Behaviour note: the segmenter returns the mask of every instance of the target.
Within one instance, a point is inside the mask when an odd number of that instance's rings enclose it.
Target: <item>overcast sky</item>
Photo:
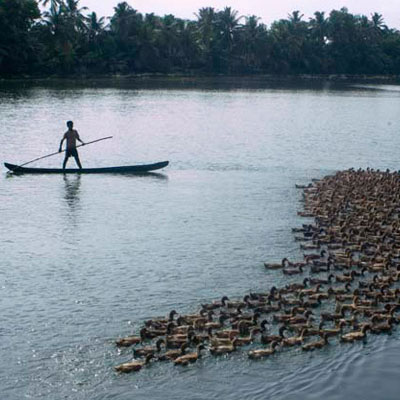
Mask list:
[[[269,24],[275,20],[286,18],[288,14],[295,10],[299,10],[304,14],[307,19],[312,16],[315,11],[324,11],[329,12],[333,9],[339,9],[346,6],[352,14],[363,14],[369,17],[375,11],[383,15],[387,25],[392,28],[400,29],[400,0],[304,0],[300,1],[296,0],[128,0],[127,2],[135,9],[144,14],[153,12],[157,15],[171,14],[181,18],[195,19],[194,13],[203,7],[213,7],[220,10],[227,6],[229,6],[238,11],[240,16],[255,15],[261,18],[264,23]],[[113,14],[113,8],[121,1],[115,0],[81,0],[80,5],[89,7],[90,11],[94,11],[100,16],[109,16]]]

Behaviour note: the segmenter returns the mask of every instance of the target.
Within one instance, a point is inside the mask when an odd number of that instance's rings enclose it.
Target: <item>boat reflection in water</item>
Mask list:
[[[72,210],[76,210],[79,203],[79,199],[81,182],[81,174],[71,175],[64,174],[63,178],[65,186],[65,193],[64,197],[68,205]]]

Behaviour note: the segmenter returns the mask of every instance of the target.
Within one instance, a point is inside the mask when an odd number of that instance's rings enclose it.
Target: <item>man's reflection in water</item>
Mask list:
[[[75,210],[77,207],[79,202],[79,198],[81,181],[81,175],[79,174],[70,175],[64,174],[64,177],[63,177],[65,185],[65,199],[71,210]]]

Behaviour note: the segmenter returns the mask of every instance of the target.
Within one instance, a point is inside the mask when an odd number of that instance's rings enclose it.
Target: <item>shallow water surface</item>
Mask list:
[[[110,135],[114,138],[79,150],[85,167],[124,165],[170,160],[169,168],[152,175],[10,176],[3,171],[0,181],[0,255],[1,318],[0,333],[0,391],[5,399],[150,399],[174,398],[179,399],[321,399],[398,399],[397,371],[400,366],[399,330],[390,336],[371,336],[366,344],[345,345],[337,343],[313,354],[303,354],[297,349],[289,350],[262,361],[249,361],[244,351],[218,359],[208,356],[188,368],[176,368],[169,364],[155,364],[139,373],[121,376],[114,373],[113,366],[131,358],[130,349],[116,350],[113,339],[137,331],[144,319],[166,314],[173,308],[181,312],[196,311],[200,303],[225,296],[240,297],[252,290],[265,290],[287,282],[278,272],[264,270],[263,261],[302,257],[290,229],[304,222],[295,214],[301,207],[301,196],[294,186],[348,167],[398,169],[400,86],[314,87],[186,89],[95,88],[39,86],[20,88],[0,87],[0,160],[18,164],[57,150],[67,119],[72,119],[85,142]],[[39,166],[61,167],[62,155],[33,164]]]

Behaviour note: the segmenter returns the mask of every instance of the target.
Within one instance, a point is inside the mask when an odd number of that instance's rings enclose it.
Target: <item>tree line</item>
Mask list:
[[[195,13],[193,20],[181,19],[172,15],[158,16],[153,13],[143,15],[125,2],[118,3],[111,18],[99,17],[85,7],[80,7],[79,0],[0,0],[0,76],[27,76],[157,73],[226,74],[400,74],[400,32],[385,25],[382,15],[375,13],[369,16],[352,14],[345,8],[333,10],[328,14],[317,12],[308,20],[297,10],[282,19],[274,22],[268,27],[256,16],[240,16],[238,12],[229,7],[220,10],[210,7],[202,8]]]

